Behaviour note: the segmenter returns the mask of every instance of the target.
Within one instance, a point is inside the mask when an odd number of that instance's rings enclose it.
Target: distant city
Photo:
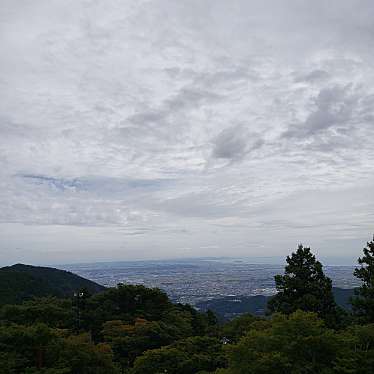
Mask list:
[[[157,287],[165,291],[173,301],[195,305],[200,302],[228,296],[237,296],[270,295],[275,294],[274,275],[283,273],[284,265],[262,264],[253,264],[250,259],[229,258],[210,259],[197,259],[158,261],[141,261],[64,265],[59,268],[67,270],[106,286],[114,286],[119,283],[143,285],[149,287]],[[353,275],[354,266],[332,265],[324,267],[324,271],[333,280],[333,286],[343,288],[352,288],[360,284]]]

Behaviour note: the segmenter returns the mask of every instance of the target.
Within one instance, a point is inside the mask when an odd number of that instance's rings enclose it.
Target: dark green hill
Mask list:
[[[352,307],[350,303],[350,298],[354,296],[354,289],[346,289],[335,287],[333,287],[333,291],[335,302],[341,307],[346,310],[350,310],[353,308]]]
[[[75,291],[85,288],[92,294],[105,290],[105,287],[67,271],[46,267],[42,267],[20,264],[16,265],[0,268],[0,305],[18,303],[36,297],[50,296],[63,297],[71,297]]]
[[[229,296],[201,302],[196,305],[199,310],[205,311],[209,309],[211,310],[225,320],[229,320],[245,313],[249,313],[260,316],[265,314],[267,307],[267,303],[270,297],[261,295],[255,296]],[[345,289],[334,287],[333,292],[336,303],[343,308],[347,310],[351,310],[351,305],[349,304],[349,300],[354,294],[354,289]]]

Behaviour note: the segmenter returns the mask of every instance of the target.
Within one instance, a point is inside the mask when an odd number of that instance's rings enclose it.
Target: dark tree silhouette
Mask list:
[[[288,315],[298,310],[317,313],[319,317],[325,320],[328,325],[336,325],[338,317],[338,310],[333,296],[331,279],[326,276],[323,271],[322,265],[311,252],[310,248],[299,245],[297,250],[291,256],[287,256],[287,262],[284,275],[276,275],[275,278],[276,287],[278,292],[268,303],[268,308],[271,313],[278,312],[283,313]]]
[[[367,243],[367,246],[363,250],[364,256],[358,259],[360,267],[355,269],[354,274],[356,277],[362,281],[362,285],[355,290],[355,297],[352,298],[351,302],[354,314],[364,322],[374,323],[374,236],[372,241]]]

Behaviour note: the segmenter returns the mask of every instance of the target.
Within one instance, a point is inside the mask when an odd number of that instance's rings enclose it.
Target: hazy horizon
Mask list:
[[[63,262],[50,262],[46,261],[28,262],[18,262],[0,263],[0,267],[14,265],[18,263],[22,263],[27,265],[55,267],[61,268],[72,266],[98,265],[98,267],[108,265],[115,266],[113,265],[144,263],[179,263],[210,262],[245,263],[251,265],[265,265],[284,266],[286,263],[286,257],[274,256],[267,257],[263,256],[239,257],[232,257],[226,256],[214,257],[174,257],[154,258],[132,259],[104,259],[100,260],[83,262],[81,261],[75,261],[67,263]],[[329,267],[336,266],[357,267],[357,258],[351,257],[323,257],[321,258],[317,258],[323,265]]]
[[[0,70],[0,264],[23,263],[45,264],[199,257],[221,257],[284,258],[301,243],[311,247],[318,258],[357,259],[374,232],[374,3],[368,0],[295,1],[199,0],[180,1],[162,0],[117,1],[3,0],[0,4],[0,41],[2,48]]]

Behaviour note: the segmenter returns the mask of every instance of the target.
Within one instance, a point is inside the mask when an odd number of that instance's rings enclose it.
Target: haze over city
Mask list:
[[[0,189],[0,265],[21,262],[47,264],[125,260],[223,256],[257,258],[283,258],[301,242],[310,247],[318,257],[349,264],[354,262],[374,231],[374,4],[371,0],[265,1],[234,0],[144,1],[1,0],[0,8]]]

